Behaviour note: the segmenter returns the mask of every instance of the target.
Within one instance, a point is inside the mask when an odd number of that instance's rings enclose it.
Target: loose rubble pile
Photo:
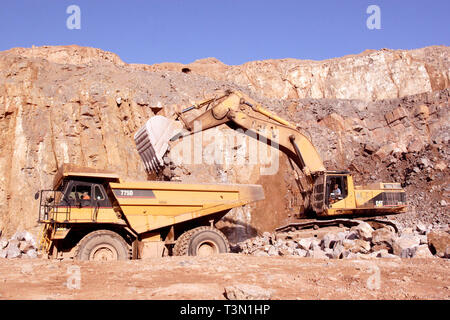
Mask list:
[[[37,258],[38,254],[36,242],[33,236],[29,232],[25,231],[18,231],[8,240],[4,239],[0,239],[0,258]]]
[[[260,237],[252,238],[237,244],[236,251],[257,256],[296,256],[328,259],[361,258],[430,258],[434,256],[444,258],[450,258],[450,230],[447,225],[436,230],[419,223],[415,228],[404,229],[397,233],[391,226],[374,229],[368,223],[361,221],[358,225],[342,231],[325,233],[322,237],[318,236],[305,237],[305,231],[291,231],[279,233],[270,233],[266,232]]]

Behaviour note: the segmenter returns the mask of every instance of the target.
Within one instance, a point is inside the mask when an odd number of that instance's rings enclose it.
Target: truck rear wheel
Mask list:
[[[128,245],[124,239],[121,236],[114,232],[109,230],[100,230],[89,233],[80,241],[78,251],[76,258],[79,260],[102,261],[127,260],[130,258]]]
[[[205,226],[203,226],[184,232],[178,239],[174,247],[174,255],[181,256],[185,255],[194,256],[207,256],[220,253],[225,253],[229,252],[229,244],[225,235],[217,229]]]

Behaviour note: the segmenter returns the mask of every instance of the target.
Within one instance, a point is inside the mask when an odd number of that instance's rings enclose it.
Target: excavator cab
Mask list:
[[[353,180],[349,171],[327,171],[317,176],[315,179],[313,191],[313,199],[312,206],[314,211],[319,215],[328,215],[329,209],[340,208],[351,208],[355,206],[353,192]]]
[[[325,198],[326,205],[330,205],[344,199],[348,195],[347,180],[347,175],[343,174],[344,175],[327,175],[326,184],[326,192],[327,196]]]

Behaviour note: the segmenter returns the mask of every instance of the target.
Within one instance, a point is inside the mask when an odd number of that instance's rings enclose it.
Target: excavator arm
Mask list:
[[[317,151],[311,142],[300,132],[295,127],[285,120],[273,114],[246,96],[239,92],[233,92],[222,101],[193,120],[189,122],[183,121],[190,134],[217,126],[221,124],[231,122],[244,129],[254,131],[256,134],[264,136],[273,147],[275,141],[281,150],[291,158],[303,172],[307,177],[326,170]],[[248,109],[252,110],[256,113],[264,116],[268,119],[263,119],[251,115]],[[201,123],[200,129],[194,130],[194,122]]]
[[[293,125],[264,108],[258,103],[241,92],[235,91],[230,91],[221,96],[207,100],[187,108],[175,114],[175,118],[182,121],[175,121],[159,116],[152,117],[147,124],[135,134],[135,138],[139,153],[146,164],[147,171],[156,171],[163,166],[162,157],[167,150],[169,140],[179,137],[188,135],[227,123],[232,123],[236,126],[246,130],[252,131],[257,135],[266,138],[260,140],[269,142],[273,146],[278,146],[301,170],[306,181],[301,182],[301,190],[310,191],[313,184],[313,176],[326,170],[316,149],[308,138],[299,131]],[[199,109],[205,106],[207,110],[191,121],[187,121],[182,115],[187,112],[194,109]],[[186,131],[182,131],[183,127]]]

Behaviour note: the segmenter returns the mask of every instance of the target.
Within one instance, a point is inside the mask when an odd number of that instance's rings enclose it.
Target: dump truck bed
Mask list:
[[[256,201],[264,199],[264,191],[260,185],[244,184],[193,184],[174,182],[144,181],[146,182],[122,182],[109,184],[120,208],[132,228],[139,234],[193,219],[221,212],[225,213],[230,209]]]

